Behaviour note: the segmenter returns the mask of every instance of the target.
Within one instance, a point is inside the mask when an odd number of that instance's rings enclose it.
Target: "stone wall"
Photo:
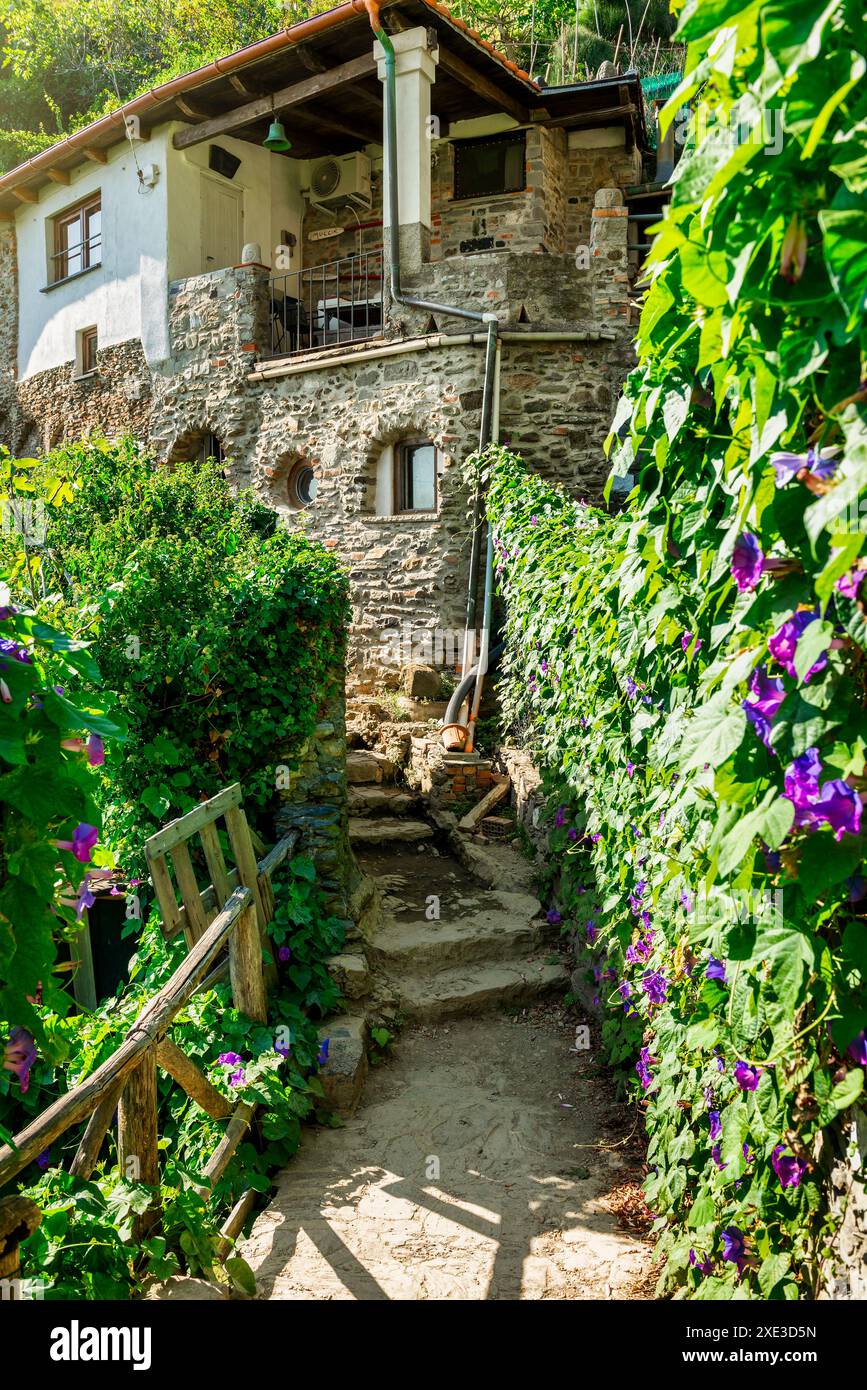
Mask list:
[[[22,452],[21,447],[25,425],[16,389],[17,338],[18,331],[17,280],[17,253],[14,229],[10,226],[0,227],[0,445],[4,444],[14,452]]]
[[[300,749],[285,750],[286,762],[278,764],[281,807],[275,818],[275,831],[278,838],[295,828],[301,832],[297,852],[309,855],[317,866],[318,881],[326,896],[328,910],[337,917],[347,918],[349,896],[353,887],[353,864],[348,838],[345,699],[342,693],[324,702],[314,733]]]
[[[383,671],[383,653],[391,633],[409,621],[416,630],[462,630],[468,555],[465,496],[459,464],[478,443],[483,345],[453,344],[369,361],[342,363],[260,382],[247,381],[246,344],[233,349],[221,341],[229,333],[199,331],[199,347],[185,349],[180,375],[158,380],[151,436],[165,459],[196,431],[211,429],[223,442],[233,479],[278,509],[288,524],[303,524],[313,536],[339,551],[353,574],[350,668],[360,688],[372,689],[383,676],[396,686],[401,673]],[[607,468],[600,444],[609,424],[622,372],[616,339],[586,342],[508,343],[503,350],[500,434],[525,454],[529,463],[583,495],[599,498]],[[377,516],[374,505],[377,464],[384,447],[405,437],[431,437],[443,454],[438,513]],[[287,481],[292,466],[302,459],[312,466],[319,482],[315,505],[301,515],[290,508]],[[177,313],[198,318],[196,296],[207,291],[186,281],[185,294],[176,297]]]
[[[96,373],[76,379],[73,363],[31,376],[18,384],[17,393],[22,415],[22,436],[36,452],[46,451],[59,444],[93,433],[112,439],[128,432],[146,440],[150,434],[152,381],[140,341],[136,339],[98,350]]]

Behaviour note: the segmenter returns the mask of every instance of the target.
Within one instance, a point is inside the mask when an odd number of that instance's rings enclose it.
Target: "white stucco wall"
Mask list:
[[[18,366],[20,379],[74,360],[77,331],[96,325],[100,348],[140,337],[149,360],[158,361],[167,355],[166,280],[167,240],[166,133],[160,132],[135,147],[139,165],[156,164],[161,173],[154,187],[141,189],[130,147],[125,142],[110,149],[106,166],[87,161],[70,171],[70,185],[51,185],[40,190],[38,204],[24,204],[15,217],[18,252],[19,320]],[[102,200],[102,265],[48,290],[48,255],[52,238],[50,219],[99,190]]]
[[[168,142],[169,279],[173,280],[203,273],[201,246],[201,179],[208,178],[221,181],[241,193],[242,234],[236,257],[239,262],[243,243],[259,243],[264,264],[271,265],[283,230],[293,233],[299,244],[304,203],[300,193],[302,162],[283,155],[273,154],[258,145],[222,136],[179,152]],[[226,180],[208,169],[210,143],[214,143],[242,160],[233,180]]]
[[[221,179],[208,170],[208,142],[183,152],[175,150],[170,139],[177,125],[165,125],[135,147],[139,166],[156,165],[160,173],[153,188],[141,188],[129,144],[120,143],[109,150],[105,166],[85,161],[70,172],[70,184],[41,188],[37,205],[23,205],[16,215],[19,277],[19,379],[75,361],[76,335],[83,328],[96,326],[100,348],[140,337],[149,364],[162,362],[169,353],[167,308],[168,284],[172,280],[202,273],[201,218],[202,178]],[[223,181],[241,192],[242,234],[235,258],[239,262],[243,243],[258,242],[265,264],[271,264],[283,230],[294,234],[300,249],[304,202],[301,193],[303,162],[271,153],[259,146],[221,136],[216,142],[242,160],[234,179]],[[102,202],[102,265],[47,290],[51,218],[99,190]]]

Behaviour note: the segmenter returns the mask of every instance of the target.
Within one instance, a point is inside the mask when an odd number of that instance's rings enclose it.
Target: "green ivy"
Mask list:
[[[693,99],[694,131],[653,249],[638,342],[639,358],[612,426],[612,474],[633,487],[619,514],[577,504],[500,449],[483,460],[507,617],[506,706],[545,768],[558,913],[586,944],[611,1060],[628,1067],[649,1135],[647,1195],[664,1260],[659,1292],[700,1299],[815,1297],[833,1225],[825,1201],[825,1166],[846,1149],[846,1114],[861,1095],[867,1058],[867,893],[861,825],[865,779],[863,499],[867,486],[863,317],[867,296],[867,102],[861,5],[844,0],[799,4],[690,0],[681,7],[681,36],[688,44],[686,76],[668,114]]]

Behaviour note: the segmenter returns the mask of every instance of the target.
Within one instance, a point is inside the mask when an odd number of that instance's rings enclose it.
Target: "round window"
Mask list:
[[[302,462],[295,465],[288,476],[288,499],[291,505],[296,508],[304,508],[311,504],[316,497],[318,482],[314,471],[309,464]]]

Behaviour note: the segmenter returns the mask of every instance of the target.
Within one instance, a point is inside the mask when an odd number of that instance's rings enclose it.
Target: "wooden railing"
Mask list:
[[[233,1105],[166,1034],[177,1014],[195,993],[229,972],[234,1005],[251,1019],[264,1022],[267,1016],[267,982],[275,973],[266,930],[275,910],[271,874],[292,853],[298,834],[294,830],[257,862],[237,783],[154,834],[146,843],[145,851],[167,938],[183,931],[189,952],[167,983],[147,1002],[115,1052],[90,1075],[42,1112],[0,1152],[0,1189],[63,1134],[87,1118],[88,1122],[69,1171],[87,1179],[95,1167],[116,1109],[119,1172],[149,1186],[159,1188],[157,1089],[157,1068],[167,1072],[208,1115],[228,1122],[222,1138],[204,1170],[197,1190],[206,1197],[226,1168],[252,1121],[254,1108],[243,1102]],[[237,1234],[254,1195],[244,1193],[222,1229],[224,1247]],[[189,843],[198,835],[211,882],[201,891],[198,885]],[[226,865],[217,828],[222,817],[235,863],[231,869]],[[157,1197],[140,1221],[140,1229],[147,1229],[158,1217]],[[0,1208],[21,1199],[0,1199]]]

